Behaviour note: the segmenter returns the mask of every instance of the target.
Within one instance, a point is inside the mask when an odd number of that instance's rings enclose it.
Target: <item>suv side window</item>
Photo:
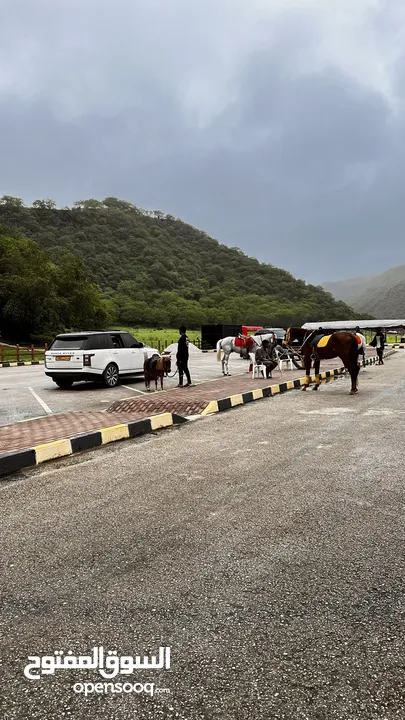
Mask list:
[[[109,336],[110,342],[111,343],[112,343],[112,347],[115,349],[124,348],[124,344],[120,334],[110,334]],[[111,348],[111,344],[110,343],[110,345]]]
[[[101,334],[97,335],[91,336],[87,339],[85,346],[85,350],[95,350],[106,349],[110,348],[110,337],[106,334]]]
[[[127,333],[122,333],[122,335],[121,335],[124,345],[124,347],[129,348],[139,348],[143,347],[142,343],[141,343],[134,338],[131,334]]]

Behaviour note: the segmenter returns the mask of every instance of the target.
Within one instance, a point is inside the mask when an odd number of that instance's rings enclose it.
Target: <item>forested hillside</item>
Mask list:
[[[205,233],[169,215],[156,211],[144,211],[127,202],[112,198],[103,201],[86,200],[58,210],[52,200],[37,200],[29,208],[18,198],[4,196],[0,201],[0,223],[38,243],[54,265],[59,267],[68,252],[83,259],[90,281],[99,285],[107,302],[110,320],[125,324],[178,325],[181,321],[194,328],[204,323],[295,324],[310,320],[345,319],[354,317],[353,311],[343,303],[335,300],[331,294],[302,280],[297,280],[288,272],[246,256],[241,250],[220,244]]]
[[[81,257],[66,252],[58,265],[53,263],[37,242],[23,237],[10,228],[5,229],[0,226],[0,329],[3,339],[19,342],[24,341],[42,342],[47,340],[55,332],[62,332],[68,328],[86,327],[90,329],[102,328],[109,320],[108,304],[103,300],[100,289],[97,285],[90,282]]]
[[[378,275],[370,277],[363,277],[330,283],[325,283],[324,288],[333,294],[335,298],[349,303],[356,311],[372,313],[373,317],[399,319],[405,317],[405,265],[400,265],[391,268]]]

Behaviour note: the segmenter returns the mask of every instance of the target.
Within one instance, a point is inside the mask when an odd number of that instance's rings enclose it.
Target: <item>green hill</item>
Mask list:
[[[135,325],[177,325],[183,321],[190,327],[197,327],[204,323],[294,324],[306,321],[350,319],[355,317],[352,310],[323,289],[294,278],[290,273],[247,256],[239,248],[230,248],[216,241],[205,233],[169,215],[156,211],[145,211],[117,198],[107,198],[103,201],[89,200],[75,203],[73,207],[58,209],[52,200],[37,200],[28,208],[20,199],[4,196],[0,201],[0,224],[7,226],[38,243],[55,265],[59,266],[67,252],[82,258],[90,281],[99,285],[106,300],[112,322]]]
[[[405,265],[400,265],[389,269],[378,275],[370,277],[362,277],[331,283],[324,283],[325,289],[332,293],[336,299],[349,303],[356,311],[370,313],[375,317],[383,319],[396,319],[405,317]]]

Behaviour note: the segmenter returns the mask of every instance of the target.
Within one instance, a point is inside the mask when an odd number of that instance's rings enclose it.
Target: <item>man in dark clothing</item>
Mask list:
[[[262,340],[262,346],[258,347],[255,353],[255,359],[256,365],[264,365],[266,368],[266,376],[267,378],[271,377],[272,370],[277,366],[277,362],[274,358],[274,346],[270,346],[269,341],[267,340]]]
[[[370,343],[370,346],[376,347],[376,351],[378,358],[378,365],[384,364],[383,357],[384,350],[385,344],[385,337],[383,332],[381,328],[378,328],[376,334],[373,339]]]
[[[179,375],[179,383],[177,387],[183,387],[183,377],[185,373],[187,382],[184,387],[188,387],[192,386],[190,374],[188,367],[188,363],[189,355],[188,346],[189,340],[186,334],[186,328],[182,325],[179,330],[180,336],[178,343],[177,356],[176,355],[177,364]]]

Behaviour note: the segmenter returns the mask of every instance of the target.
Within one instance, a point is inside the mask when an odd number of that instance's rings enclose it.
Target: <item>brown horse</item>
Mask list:
[[[319,373],[320,364],[321,360],[330,359],[337,357],[341,359],[345,367],[349,372],[351,379],[351,389],[350,394],[354,394],[358,392],[358,375],[359,371],[358,358],[358,341],[354,334],[346,332],[331,332],[325,343],[319,346],[319,339],[316,341],[317,331],[313,332],[300,328],[288,328],[285,339],[285,344],[290,345],[295,339],[302,343],[299,351],[303,359],[306,373],[305,383],[302,387],[302,390],[306,390],[310,383],[310,377],[311,361],[314,357],[314,367],[316,379],[314,390],[318,390],[321,381]],[[311,345],[315,341],[315,346]]]
[[[157,386],[158,380],[160,377],[161,390],[163,390],[163,377],[171,372],[171,356],[165,356],[161,357],[156,354],[144,361],[144,370],[145,384],[147,391],[150,391],[150,384],[151,380],[155,380],[155,389],[157,392]]]

